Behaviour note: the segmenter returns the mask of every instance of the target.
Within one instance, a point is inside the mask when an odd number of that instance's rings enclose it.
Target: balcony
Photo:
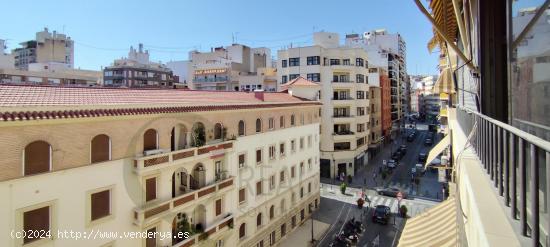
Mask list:
[[[234,220],[234,216],[230,214],[225,217],[217,221],[210,226],[205,229],[203,233],[199,234],[195,234],[184,240],[175,244],[171,247],[185,247],[192,246],[202,241],[215,234],[219,233],[223,231],[227,231],[227,229],[233,228]]]
[[[153,221],[168,215],[174,214],[180,211],[185,207],[190,205],[199,203],[211,198],[216,194],[225,193],[234,187],[234,177],[230,177],[224,180],[215,181],[197,190],[193,190],[170,199],[159,202],[157,202],[140,207],[134,209],[134,224],[135,224],[141,227],[147,225]]]
[[[333,135],[352,135],[356,134],[352,131],[348,130],[339,130],[341,131],[337,131],[333,132]]]
[[[231,151],[233,146],[233,140],[199,147],[196,147],[164,153],[146,156],[142,156],[134,158],[134,172],[140,175],[156,169],[166,168],[177,163],[187,162],[191,162],[197,159],[208,157],[212,157],[219,156]]]
[[[336,114],[332,116],[334,117],[332,118],[351,118],[356,116],[349,114]]]
[[[520,130],[512,126],[465,108],[448,108],[448,115],[453,147],[469,147],[459,152],[464,153],[460,161],[461,169],[457,171],[460,181],[470,181],[466,183],[457,183],[460,191],[468,191],[463,197],[467,199],[461,202],[466,208],[475,203],[486,206],[473,207],[476,211],[470,213],[467,219],[475,217],[473,223],[468,220],[465,224],[474,224],[479,227],[482,235],[501,236],[498,243],[506,243],[513,246],[545,246],[544,241],[549,229],[549,214],[547,208],[550,204],[548,178],[550,174],[550,142]],[[498,239],[488,239],[487,243]]]

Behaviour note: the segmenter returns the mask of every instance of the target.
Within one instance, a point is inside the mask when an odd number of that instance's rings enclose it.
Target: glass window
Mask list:
[[[289,58],[289,66],[300,66],[300,58],[298,57],[294,57],[296,58]]]
[[[319,65],[320,63],[320,56],[308,56],[307,59],[307,65]]]
[[[307,79],[314,82],[320,82],[320,73],[308,73],[307,75]]]

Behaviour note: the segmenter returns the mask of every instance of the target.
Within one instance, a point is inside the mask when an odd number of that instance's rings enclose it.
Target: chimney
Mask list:
[[[263,101],[264,101],[264,91],[262,90],[260,91],[259,89],[258,91],[254,91],[254,95],[256,99]]]

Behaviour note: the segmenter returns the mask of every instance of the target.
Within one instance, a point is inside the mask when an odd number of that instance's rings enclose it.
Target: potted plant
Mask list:
[[[346,183],[342,183],[340,186],[341,193],[344,194],[345,194],[347,188],[347,184]]]
[[[365,202],[363,198],[359,198],[357,201],[358,208],[361,209],[363,206]]]
[[[349,183],[351,184],[352,182],[352,176],[350,175],[347,176],[348,182]]]
[[[401,205],[400,208],[400,213],[401,217],[405,217],[403,218],[407,217],[408,208],[404,205]]]

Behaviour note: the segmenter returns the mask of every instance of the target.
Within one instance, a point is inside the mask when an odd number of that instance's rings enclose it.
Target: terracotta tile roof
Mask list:
[[[286,83],[281,85],[281,90],[283,91],[288,89],[291,85],[294,86],[320,86],[319,84],[312,81],[306,79],[300,76]]]
[[[160,113],[197,111],[227,110],[250,108],[262,108],[320,104],[316,102],[294,97],[286,93],[263,93],[263,100],[256,97],[254,92],[238,92],[200,91],[176,89],[134,89],[63,87],[16,85],[0,85],[0,121],[59,118],[68,117],[89,117],[111,115],[153,114]]]

